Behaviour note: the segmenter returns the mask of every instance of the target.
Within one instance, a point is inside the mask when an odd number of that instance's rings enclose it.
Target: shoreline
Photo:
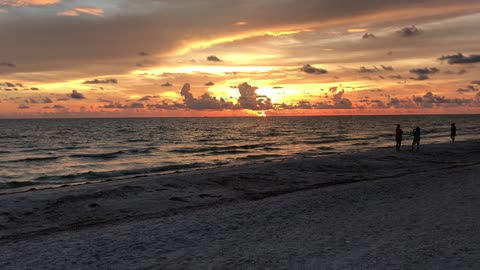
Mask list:
[[[278,200],[284,197],[297,197],[307,193],[322,193],[340,189],[351,189],[359,185],[393,185],[399,178],[403,181],[421,181],[432,182],[431,178],[444,178],[450,170],[460,174],[466,171],[474,171],[475,175],[480,175],[480,162],[476,160],[480,153],[480,141],[461,141],[453,143],[422,145],[420,152],[401,151],[396,153],[394,147],[377,149],[365,152],[336,154],[314,158],[297,159],[194,171],[175,174],[141,177],[91,184],[0,195],[0,203],[2,207],[0,214],[0,243],[5,246],[16,246],[45,239],[55,238],[65,234],[80,234],[85,231],[111,229],[143,222],[158,221],[193,216],[200,212],[233,207],[249,204],[260,207],[267,200]],[[207,235],[213,234],[205,231]]]
[[[180,170],[161,172],[143,173],[119,176],[107,177],[105,179],[91,180],[85,180],[77,182],[67,183],[69,182],[54,184],[44,184],[28,181],[24,182],[20,181],[7,182],[10,183],[15,183],[20,185],[19,187],[5,188],[0,189],[0,196],[11,194],[40,191],[45,190],[52,190],[78,186],[91,185],[95,185],[107,182],[126,181],[134,181],[135,179],[150,178],[157,178],[171,175],[175,175],[198,172],[206,172],[225,169],[233,169],[258,165],[269,163],[277,163],[288,162],[296,160],[304,160],[315,159],[338,155],[344,155],[373,152],[392,149],[392,146],[381,146],[369,149],[350,149],[349,152],[342,151],[338,152],[331,151],[327,151],[323,153],[313,154],[306,156],[298,154],[277,157],[273,159],[268,159],[257,161],[252,160],[248,162],[244,161],[239,161],[224,165],[211,166]],[[432,142],[424,145],[446,145],[451,144],[448,142]],[[469,138],[463,141],[459,141],[456,143],[468,143],[478,141],[475,139]],[[409,151],[410,145],[405,143],[402,145],[403,151]]]

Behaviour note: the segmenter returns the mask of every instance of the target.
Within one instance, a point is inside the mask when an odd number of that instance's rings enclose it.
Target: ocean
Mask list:
[[[381,147],[391,147],[394,152],[396,123],[400,124],[405,132],[403,146],[406,151],[411,143],[411,130],[418,125],[422,128],[422,143],[438,143],[449,142],[450,124],[456,122],[458,140],[480,139],[480,115],[417,115],[413,116],[340,116],[318,117],[260,117],[238,118],[139,118],[117,119],[26,119],[18,120],[0,119],[0,188],[4,193],[20,189],[41,188],[117,179],[140,175],[161,174],[257,162],[264,162],[299,157],[312,157],[342,152],[365,151]]]

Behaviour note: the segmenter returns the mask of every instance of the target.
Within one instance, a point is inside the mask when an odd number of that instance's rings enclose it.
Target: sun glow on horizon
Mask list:
[[[199,73],[224,74],[226,73],[249,72],[268,72],[278,67],[273,66],[234,66],[222,65],[218,66],[210,65],[204,65],[202,66],[199,65],[195,66],[179,66],[151,68],[142,70],[135,70],[130,73],[137,75],[141,75],[144,74],[148,76],[157,75],[161,75],[165,73],[190,73],[188,74]]]
[[[136,1],[122,0],[114,1],[4,0],[0,1],[0,26],[5,36],[14,37],[0,42],[0,117],[36,117],[93,115],[112,116],[233,116],[359,114],[480,112],[479,49],[480,3],[469,0],[445,1],[426,0],[420,2],[396,3],[368,0],[365,5],[344,5],[341,10],[320,1],[266,1],[261,4],[206,0],[200,1]],[[136,29],[125,35],[126,26]]]

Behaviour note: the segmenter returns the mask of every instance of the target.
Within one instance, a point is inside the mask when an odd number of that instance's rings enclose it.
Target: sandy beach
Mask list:
[[[393,147],[358,153],[338,154],[306,159],[297,159],[158,176],[139,177],[93,184],[0,195],[0,269],[479,269],[480,243],[478,228],[480,221],[480,141],[468,141],[421,146],[421,152],[410,152],[406,145],[401,152],[396,152]]]

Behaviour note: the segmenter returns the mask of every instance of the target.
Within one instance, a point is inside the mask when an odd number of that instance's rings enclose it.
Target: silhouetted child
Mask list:
[[[456,132],[456,128],[455,123],[452,123],[451,126],[451,130],[450,128],[451,133],[450,136],[453,143],[455,140]]]
[[[403,130],[401,129],[399,124],[397,124],[396,133],[395,140],[396,138],[396,150],[399,151],[400,151],[400,150],[402,139]]]
[[[413,131],[413,140],[411,152],[412,150],[413,152],[415,144],[417,146],[416,151],[419,151],[419,143],[421,138],[420,134],[421,136],[420,128],[417,126]]]

